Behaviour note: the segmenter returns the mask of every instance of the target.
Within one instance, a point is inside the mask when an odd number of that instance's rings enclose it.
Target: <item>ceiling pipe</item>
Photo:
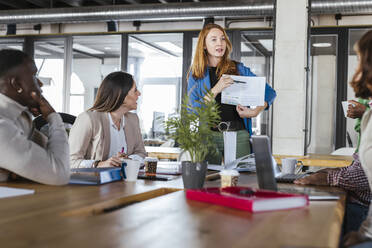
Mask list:
[[[21,10],[14,10],[0,11],[0,24],[39,23],[64,23],[79,22],[108,21],[112,20],[119,21],[148,20],[152,21],[167,20],[201,20],[204,18],[212,16],[217,17],[235,17],[258,16],[263,16],[272,15],[273,11],[273,5],[272,0],[263,0],[259,1],[251,0],[237,0],[229,2],[220,1],[218,2],[207,2],[156,4],[128,5],[116,5],[88,7],[64,8]]]
[[[202,2],[183,3],[153,4],[115,5],[105,6],[63,8],[59,8],[16,10],[8,10],[0,11],[0,24],[42,23],[61,23],[82,22],[105,21],[131,21],[135,20],[142,21],[190,20],[201,20],[207,17],[260,17],[273,16],[274,8],[273,0],[234,0],[236,1]],[[372,1],[350,0],[313,0],[311,11],[313,15],[330,14],[372,14]]]

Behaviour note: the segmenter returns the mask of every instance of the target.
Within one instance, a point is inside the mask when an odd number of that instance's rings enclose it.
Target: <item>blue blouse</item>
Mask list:
[[[202,101],[206,93],[206,91],[211,89],[209,72],[209,68],[207,67],[204,77],[200,79],[195,79],[190,72],[188,83],[188,94],[190,98],[190,102],[192,107],[200,107],[200,104],[196,101]],[[266,109],[267,110],[274,100],[276,96],[276,92],[266,82],[265,93],[265,101],[268,105]],[[237,63],[237,68],[239,75],[244,76],[257,76],[251,72],[250,68],[246,67],[241,63]],[[252,135],[252,122],[251,118],[243,118],[246,130]]]

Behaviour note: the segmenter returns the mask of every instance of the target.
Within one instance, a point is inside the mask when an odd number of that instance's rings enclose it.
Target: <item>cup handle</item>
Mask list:
[[[301,173],[303,166],[304,166],[302,161],[297,161],[296,167],[297,166],[299,166],[297,169],[296,175],[297,174]]]
[[[127,165],[127,163],[126,162],[122,162],[121,166],[121,170],[123,179],[124,179],[128,178],[126,176],[125,168]]]

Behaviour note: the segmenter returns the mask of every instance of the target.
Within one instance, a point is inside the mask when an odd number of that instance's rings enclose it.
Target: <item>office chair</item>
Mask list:
[[[48,133],[48,124],[46,120],[40,115],[34,119],[33,122],[34,125],[36,129],[43,133],[47,135]],[[69,131],[71,127],[75,121],[76,117],[72,115],[65,113],[59,113],[61,117],[63,122],[64,122],[67,133],[69,134]]]

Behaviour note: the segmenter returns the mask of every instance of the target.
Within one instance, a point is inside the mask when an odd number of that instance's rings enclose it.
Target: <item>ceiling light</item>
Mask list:
[[[330,43],[315,43],[311,45],[314,47],[321,48],[330,47],[333,45]]]
[[[36,49],[35,48],[35,53],[36,55],[47,56],[48,56],[52,54]]]
[[[13,49],[19,50],[23,50],[23,47],[20,45],[9,45],[6,47]]]
[[[111,50],[111,47],[104,47],[104,50]]]
[[[54,45],[46,43],[37,43],[35,47],[41,47],[46,49],[52,52],[64,53],[64,48],[59,46],[60,45]]]
[[[104,52],[88,47],[87,46],[76,43],[73,44],[73,49],[79,50],[79,51],[91,54],[104,54]]]

